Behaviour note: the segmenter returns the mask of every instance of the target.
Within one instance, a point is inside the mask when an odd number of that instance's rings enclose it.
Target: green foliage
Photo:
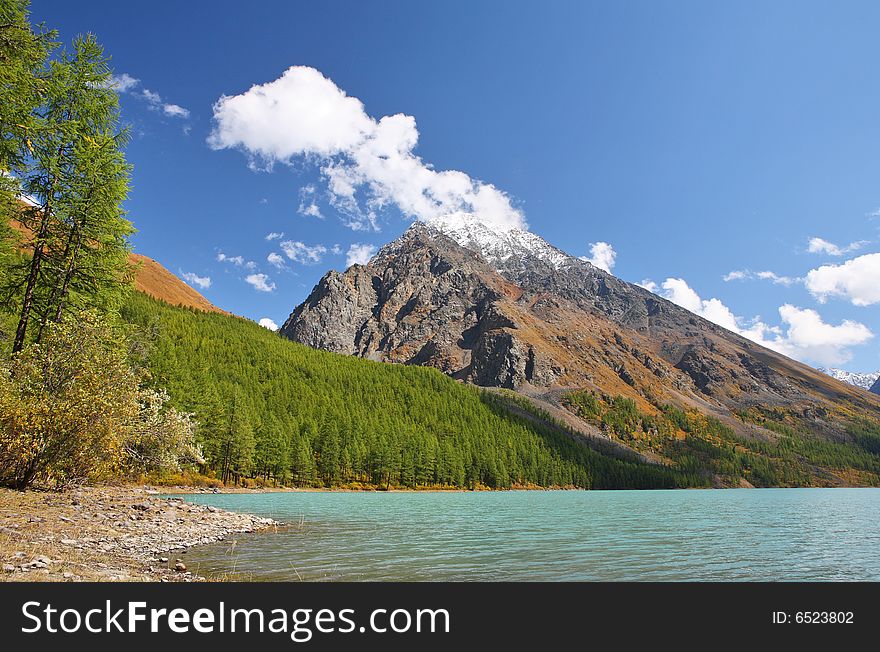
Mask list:
[[[553,427],[542,428],[512,415],[499,400],[427,368],[381,364],[315,350],[290,342],[248,321],[232,317],[170,307],[135,292],[123,310],[123,317],[142,331],[152,333],[149,366],[155,386],[166,388],[177,409],[193,414],[199,422],[198,438],[205,456],[205,469],[236,482],[255,477],[302,486],[371,485],[381,487],[507,487],[524,485],[587,487],[677,487],[682,481],[661,467],[607,459]]]
[[[10,171],[21,191],[37,203],[22,210],[6,197],[4,205],[18,211],[16,217],[24,228],[24,249],[29,256],[9,268],[5,276],[2,298],[6,306],[20,313],[12,350],[19,352],[27,340],[39,342],[49,321],[58,321],[64,313],[95,307],[106,313],[117,311],[131,283],[127,238],[133,230],[120,205],[127,195],[130,170],[121,151],[127,140],[127,132],[119,129],[118,96],[110,86],[111,71],[102,49],[92,34],[75,39],[71,53],[65,51],[31,74],[41,90],[29,115],[30,122],[25,135],[4,128],[11,141],[22,141],[15,150],[24,154],[9,157]],[[16,93],[15,84],[0,88],[0,104],[6,104],[8,94]]]
[[[774,440],[742,436],[716,418],[666,404],[655,415],[641,414],[633,401],[620,397],[597,396],[592,393],[580,391],[565,395],[565,404],[580,417],[601,427],[610,435],[638,450],[654,452],[670,460],[674,469],[687,475],[717,476],[732,485],[743,479],[756,486],[808,486],[822,481],[816,472],[816,467],[839,471],[854,470],[864,473],[861,481],[880,485],[880,424],[864,418],[850,422],[846,428],[855,444],[828,440],[808,431],[781,408],[754,409],[737,413],[741,420],[759,425],[777,434]]]
[[[0,103],[0,171],[7,173],[22,163],[28,154],[32,135],[37,126],[35,111],[45,91],[45,79],[47,75],[46,58],[55,45],[53,41],[55,34],[39,27],[35,31],[30,24],[28,13],[29,0],[0,0]],[[9,179],[0,178],[0,183]]]

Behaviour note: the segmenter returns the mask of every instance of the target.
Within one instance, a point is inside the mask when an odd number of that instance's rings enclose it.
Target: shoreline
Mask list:
[[[218,542],[236,536],[276,530],[283,525],[271,519],[187,502],[181,497],[162,497],[162,491],[154,488],[109,485],[75,488],[61,492],[30,490],[23,492],[0,488],[0,581],[158,581],[193,582],[207,579],[187,571],[185,555],[191,547]]]

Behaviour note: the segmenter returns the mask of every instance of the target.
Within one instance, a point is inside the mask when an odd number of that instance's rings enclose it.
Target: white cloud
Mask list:
[[[151,105],[157,105],[161,103],[161,97],[159,94],[148,89],[143,89],[141,93],[142,97]]]
[[[852,358],[851,347],[867,343],[874,335],[864,324],[845,319],[840,325],[826,324],[816,310],[799,308],[787,303],[778,309],[782,326],[770,326],[757,317],[747,321],[738,317],[722,302],[716,298],[704,300],[682,279],[669,278],[660,286],[649,280],[643,281],[642,286],[700,316],[761,345],[798,360],[814,362],[823,365],[835,365],[844,364]]]
[[[308,205],[300,205],[299,213],[305,216],[310,216],[318,218],[323,220],[324,217],[316,203],[313,202]]]
[[[202,289],[206,289],[210,287],[212,282],[210,277],[203,277],[191,272],[180,272],[181,278],[191,285],[196,286]]]
[[[140,97],[148,103],[150,109],[161,112],[168,117],[187,119],[190,114],[189,110],[176,104],[168,103],[164,103],[159,93],[153,91],[145,88],[141,90]]]
[[[346,266],[349,267],[354,264],[366,265],[376,252],[378,248],[373,245],[355,243],[349,247],[346,258]]]
[[[741,280],[751,280],[755,279],[772,281],[775,284],[790,286],[796,283],[802,282],[803,279],[793,277],[783,276],[771,271],[763,271],[753,272],[749,270],[734,270],[725,275],[722,279],[726,282]]]
[[[805,282],[808,290],[820,303],[824,303],[829,297],[838,296],[846,299],[856,306],[867,306],[880,302],[880,252],[860,256],[838,265],[825,265],[811,271],[807,274]]]
[[[272,331],[277,331],[279,327],[272,319],[267,317],[264,317],[259,320],[258,324]]]
[[[829,365],[844,364],[852,358],[849,347],[864,344],[874,337],[872,333],[864,324],[845,319],[840,325],[831,325],[824,322],[817,311],[810,309],[800,309],[787,303],[779,308],[780,317],[787,326],[787,332],[765,345],[793,358],[814,361],[820,364]]]
[[[188,118],[190,114],[189,110],[175,104],[164,104],[162,108],[165,115],[171,117]]]
[[[244,280],[251,285],[257,290],[263,292],[272,292],[276,287],[275,285],[266,274],[259,273],[248,275]]]
[[[323,245],[319,245],[310,246],[298,241],[285,241],[280,243],[281,249],[290,260],[306,265],[320,263],[324,254],[328,251]]]
[[[809,240],[808,251],[811,253],[825,254],[833,256],[841,256],[859,249],[868,244],[868,241],[856,241],[842,247],[818,237],[814,237]]]
[[[392,205],[412,219],[435,219],[450,215],[473,214],[484,223],[501,230],[526,226],[522,213],[512,205],[508,196],[494,186],[473,179],[461,171],[438,171],[413,153],[419,139],[415,118],[401,114],[375,119],[367,114],[360,100],[349,96],[314,68],[290,67],[275,81],[252,87],[241,95],[221,97],[214,105],[214,128],[207,141],[213,149],[235,148],[246,152],[253,167],[269,168],[277,162],[291,164],[297,157],[318,161],[327,186],[329,203],[340,212],[346,225],[356,230],[378,230],[378,211]]]
[[[760,271],[755,273],[756,278],[764,280],[769,280],[776,284],[788,286],[792,285],[801,281],[803,279],[785,276],[781,276],[771,271]]]
[[[140,92],[134,95],[136,97],[146,101],[150,109],[163,112],[167,117],[187,119],[190,115],[190,110],[176,104],[168,103],[163,103],[162,99],[160,94],[146,88],[142,88]],[[133,93],[135,88],[140,85],[141,80],[134,77],[125,72],[118,75],[112,75],[108,86],[120,93]]]
[[[610,273],[614,266],[617,254],[611,245],[605,242],[590,243],[590,257],[582,256],[579,259],[589,262],[596,267]]]
[[[220,262],[227,262],[239,267],[245,265],[245,261],[243,257],[239,255],[237,256],[229,256],[221,251],[217,253],[216,260]]]
[[[297,211],[302,215],[315,217],[321,219],[325,219],[319,207],[315,201],[316,189],[314,185],[309,184],[300,189],[300,203]]]
[[[283,257],[275,252],[270,252],[267,257],[267,261],[274,266],[279,269],[285,269],[285,262]]]
[[[265,240],[270,241],[276,240],[281,238],[285,235],[284,234],[283,232],[271,232],[265,236]]]
[[[338,255],[342,253],[342,247],[338,244],[334,244],[331,249],[331,253],[335,255]]]
[[[735,315],[719,299],[715,298],[704,300],[690,287],[684,279],[676,278],[667,278],[662,285],[663,291],[661,295],[684,308],[734,332],[740,332]]]
[[[139,79],[135,78],[127,73],[122,73],[118,75],[112,75],[110,79],[110,87],[120,93],[125,93],[131,90],[140,83]]]

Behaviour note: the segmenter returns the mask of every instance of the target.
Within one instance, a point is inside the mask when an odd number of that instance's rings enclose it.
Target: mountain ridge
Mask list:
[[[354,265],[344,272],[329,271],[283,325],[280,334],[313,347],[382,361],[433,366],[458,379],[476,384],[544,394],[562,388],[580,388],[606,395],[630,396],[645,410],[655,410],[665,401],[717,416],[739,432],[754,434],[755,428],[737,416],[744,411],[769,408],[795,412],[821,432],[840,438],[846,435],[828,414],[848,411],[880,414],[880,403],[870,395],[720,327],[636,285],[630,284],[521,230],[506,229],[497,238],[474,242],[473,233],[484,234],[484,229],[416,222],[398,239],[386,245],[365,265]]]
[[[864,373],[856,372],[850,372],[845,370],[834,368],[824,368],[820,367],[818,370],[838,380],[848,383],[866,390],[870,389],[880,377],[880,371]]]

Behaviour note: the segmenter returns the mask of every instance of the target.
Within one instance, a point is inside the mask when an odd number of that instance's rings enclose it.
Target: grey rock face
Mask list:
[[[515,388],[526,382],[550,384],[555,376],[548,361],[539,361],[534,350],[517,336],[518,327],[513,314],[503,306],[508,284],[476,254],[461,247],[429,227],[417,224],[400,240],[385,248],[366,266],[355,265],[342,274],[332,271],[325,275],[305,302],[295,309],[281,329],[282,335],[312,347],[384,361],[433,366],[460,379],[482,385]]]
[[[869,391],[876,394],[880,395],[880,379],[878,379],[870,389]]]

